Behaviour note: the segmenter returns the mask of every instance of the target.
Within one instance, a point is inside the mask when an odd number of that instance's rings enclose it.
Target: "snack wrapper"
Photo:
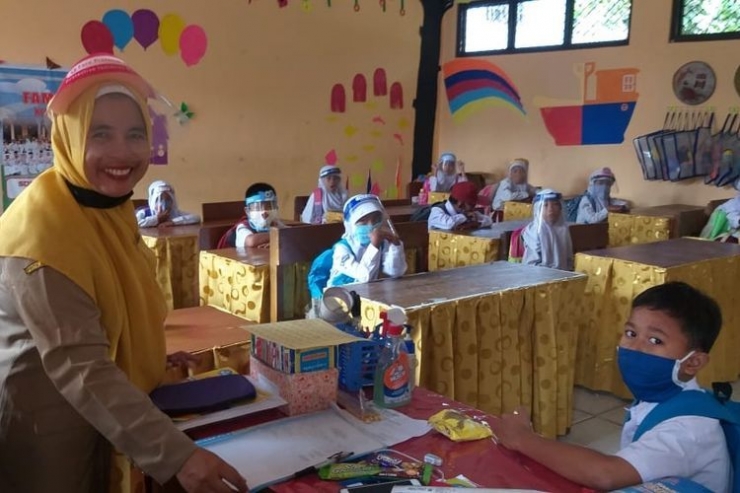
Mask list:
[[[431,426],[436,430],[454,441],[470,441],[482,439],[493,436],[492,431],[487,423],[475,420],[458,411],[448,409],[441,411],[430,417],[428,421]]]

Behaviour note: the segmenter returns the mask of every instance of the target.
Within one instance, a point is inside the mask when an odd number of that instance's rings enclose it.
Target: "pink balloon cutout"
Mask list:
[[[103,53],[108,53],[113,54],[114,40],[112,34],[106,25],[99,21],[95,20],[86,23],[81,30],[81,38],[83,46],[88,54]]]
[[[183,30],[180,36],[179,42],[181,58],[187,66],[192,66],[198,63],[205,54],[207,47],[207,37],[203,28],[197,25],[189,25]]]
[[[157,14],[150,10],[146,9],[141,9],[134,12],[131,16],[134,28],[134,37],[137,41],[145,50],[155,42],[158,38],[158,34],[160,22]]]

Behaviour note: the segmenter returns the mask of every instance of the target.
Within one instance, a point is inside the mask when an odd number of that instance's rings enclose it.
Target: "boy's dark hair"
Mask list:
[[[683,282],[670,282],[647,289],[632,301],[632,309],[641,307],[664,312],[678,322],[689,341],[690,349],[697,349],[705,352],[709,352],[719,334],[722,324],[722,314],[719,306],[714,299],[695,288]]]
[[[275,189],[271,185],[262,182],[258,182],[248,187],[245,193],[245,199],[250,197],[258,193],[263,192],[272,191],[276,195]]]

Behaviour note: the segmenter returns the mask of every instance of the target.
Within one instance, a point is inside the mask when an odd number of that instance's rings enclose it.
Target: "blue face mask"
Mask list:
[[[689,358],[694,352],[693,350],[680,360],[675,360],[621,347],[617,347],[618,365],[624,382],[637,401],[656,402],[663,402],[676,395],[682,391],[686,384],[678,379],[678,374],[681,364]]]
[[[380,225],[374,224],[357,224],[354,228],[354,239],[362,246],[366,246],[370,244],[371,240],[371,233]]]

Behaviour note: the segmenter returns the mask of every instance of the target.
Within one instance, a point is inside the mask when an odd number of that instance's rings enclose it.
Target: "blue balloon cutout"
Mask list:
[[[134,28],[132,20],[128,13],[122,10],[110,10],[103,16],[102,21],[109,29],[113,36],[115,46],[122,51],[126,45],[130,42],[134,34]]]

